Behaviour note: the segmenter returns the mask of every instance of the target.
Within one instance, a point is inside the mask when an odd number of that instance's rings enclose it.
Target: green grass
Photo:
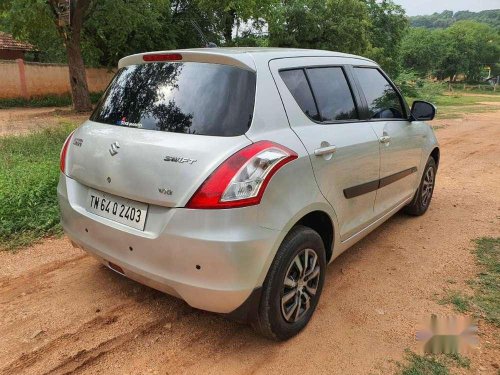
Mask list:
[[[500,238],[486,237],[475,240],[476,247],[475,252],[478,262],[482,270],[475,280],[472,280],[471,285],[475,292],[474,298],[474,302],[480,310],[484,319],[500,328]]]
[[[74,128],[73,124],[64,123],[60,126],[24,136],[12,136],[0,138],[0,249],[14,250],[20,247],[27,246],[46,236],[61,234],[56,191],[59,173],[59,154],[63,143],[70,131]]]
[[[19,107],[61,107],[68,106],[72,105],[72,100],[70,94],[64,95],[49,95],[37,97],[33,97],[29,99],[21,98],[4,99],[0,99],[0,109]],[[92,103],[96,103],[102,95],[102,93],[91,93],[90,95]]]
[[[470,298],[457,291],[450,291],[444,298],[439,301],[440,304],[452,304],[456,310],[462,313],[471,312],[471,307]]]
[[[470,361],[469,359],[458,354],[446,355],[419,355],[409,350],[405,350],[405,358],[406,362],[405,364],[397,363],[399,369],[398,374],[403,375],[449,375],[450,371],[449,367],[453,367],[470,368]]]
[[[468,312],[472,312],[498,327],[500,327],[500,238],[486,237],[475,240],[475,245],[474,253],[481,270],[477,277],[469,282],[474,294],[470,297],[464,295],[460,292],[456,291],[449,291],[447,295],[438,302],[445,304],[452,304],[456,310],[463,313]]]
[[[472,113],[480,113],[500,110],[500,88],[497,92],[489,91],[465,91],[455,88],[453,92],[447,92],[447,85],[440,83],[426,82],[420,87],[415,86],[413,90],[408,90],[412,94],[407,97],[407,102],[411,105],[415,99],[430,101],[438,107],[437,119],[451,119],[462,118],[465,114]],[[495,103],[493,104],[483,104],[481,103]]]
[[[468,358],[461,355],[457,353],[452,353],[454,354],[448,354],[447,357],[453,361],[454,361],[457,366],[462,368],[466,368],[468,369],[470,368],[471,360]]]
[[[500,95],[490,96],[482,96],[470,94],[471,95],[453,94],[444,94],[436,96],[434,103],[438,106],[466,106],[479,105],[483,102],[487,102],[500,103]]]

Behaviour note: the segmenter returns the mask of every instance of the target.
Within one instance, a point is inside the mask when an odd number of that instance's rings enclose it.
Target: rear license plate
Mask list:
[[[89,188],[89,190],[86,207],[87,211],[97,215],[108,219],[134,228],[140,230],[144,230],[145,222],[149,205],[143,203],[116,196],[111,194],[100,192]]]

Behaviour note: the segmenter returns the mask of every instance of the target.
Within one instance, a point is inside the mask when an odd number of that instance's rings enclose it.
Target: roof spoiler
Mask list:
[[[131,65],[135,65],[161,61],[194,62],[199,62],[234,66],[243,69],[255,72],[256,70],[255,63],[250,55],[246,53],[223,54],[218,52],[217,48],[208,48],[204,49],[160,51],[137,54],[125,57],[119,60],[118,67],[121,68]],[[165,56],[164,60],[155,57]],[[172,58],[172,56],[176,56],[176,58]]]

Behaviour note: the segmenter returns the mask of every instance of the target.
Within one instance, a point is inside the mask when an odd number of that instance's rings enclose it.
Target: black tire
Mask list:
[[[306,326],[314,312],[321,294],[324,282],[326,267],[326,258],[324,245],[320,235],[309,227],[301,226],[296,226],[287,235],[280,246],[271,266],[263,286],[261,298],[257,320],[253,324],[254,329],[266,337],[278,341],[286,340],[296,335]],[[305,264],[304,273],[299,273],[299,267],[295,261],[298,256],[300,265]],[[291,299],[282,306],[283,297],[291,295],[295,293]],[[293,305],[298,306],[287,320],[284,314],[289,314]],[[291,280],[297,286],[285,285],[286,276],[289,284]],[[310,292],[315,289],[314,295]],[[319,275],[315,276],[318,271]]]
[[[426,212],[429,207],[431,202],[434,189],[435,181],[436,177],[437,169],[436,163],[433,157],[429,157],[422,176],[419,186],[411,203],[404,208],[404,212],[409,215],[418,216],[422,215]],[[429,176],[432,176],[432,181],[429,181]]]

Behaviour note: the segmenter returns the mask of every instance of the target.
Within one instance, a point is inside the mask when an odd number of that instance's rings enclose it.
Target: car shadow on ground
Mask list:
[[[247,325],[232,320],[219,314],[199,310],[190,306],[182,300],[138,283],[123,276],[101,264],[96,265],[96,278],[107,278],[107,283],[115,284],[111,289],[118,289],[123,294],[123,298],[131,299],[136,303],[142,305],[143,309],[153,308],[161,315],[161,307],[158,311],[158,306],[163,306],[167,315],[167,320],[171,319],[173,324],[182,320],[191,322],[193,326],[191,332],[195,336],[197,327],[202,327],[200,334],[207,334],[205,327],[209,326],[213,328],[209,334],[217,336],[218,332],[225,338],[229,330],[240,335],[262,347],[273,346],[273,342],[259,336]],[[380,237],[389,233],[396,227],[403,226],[412,218],[399,212],[362,240],[344,252],[328,266],[323,295],[331,294],[339,278],[346,268],[353,267],[366,255],[371,251],[372,244],[377,241]],[[342,299],[342,295],[335,295],[336,302],[323,302],[329,305],[325,310],[335,309],[335,303],[346,304]],[[386,277],[382,271],[379,275],[380,279]],[[399,261],[396,256],[393,261]],[[321,314],[322,310],[316,313]]]

